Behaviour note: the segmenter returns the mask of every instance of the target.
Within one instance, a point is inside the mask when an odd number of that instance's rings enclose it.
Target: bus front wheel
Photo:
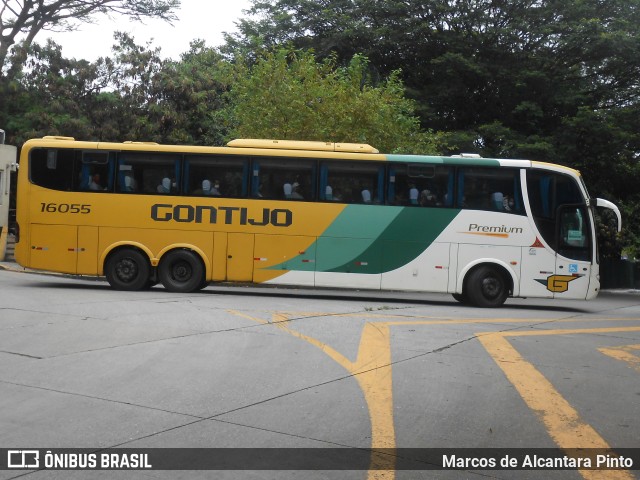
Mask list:
[[[467,304],[469,303],[466,295],[464,294],[459,294],[456,293],[452,294],[453,298],[458,302],[463,304]]]
[[[109,256],[105,265],[105,275],[110,285],[117,290],[133,291],[143,289],[148,283],[150,276],[150,265],[146,256],[137,250],[129,248],[124,248],[114,252]]]
[[[158,275],[161,282],[167,290],[174,292],[187,293],[200,289],[204,282],[205,274],[203,265],[199,257],[191,251],[185,250],[175,250],[166,254],[161,261],[158,270]]]
[[[477,268],[470,273],[465,283],[465,295],[470,304],[479,307],[498,307],[504,304],[509,293],[509,288],[504,276],[496,267],[485,265]]]

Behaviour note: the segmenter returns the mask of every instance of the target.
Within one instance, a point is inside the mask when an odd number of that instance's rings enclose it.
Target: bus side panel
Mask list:
[[[98,227],[88,226],[79,226],[78,229],[77,266],[77,273],[87,275],[98,275]]]
[[[227,258],[227,280],[231,281],[250,282],[253,280],[254,257],[254,243],[255,239],[253,234],[235,233],[228,233]]]
[[[459,245],[456,243],[452,243],[450,247],[449,265],[448,276],[448,293],[462,293],[462,285],[457,285],[458,279],[458,257]]]
[[[78,230],[76,226],[62,225],[53,225],[31,224],[31,231],[30,240],[31,248],[31,256],[29,264],[30,268],[54,271],[56,272],[76,274],[77,264],[77,240]]]
[[[381,281],[381,244],[370,239],[354,238],[319,237],[317,244],[317,258],[315,280],[315,286],[380,289]]]
[[[555,271],[555,254],[550,250],[543,246],[540,242],[536,242],[533,246],[522,248],[522,268],[520,296],[527,297],[553,298],[554,294],[552,289],[548,286],[553,283]]]
[[[313,286],[316,254],[315,237],[275,235],[255,235],[255,251],[253,281],[257,283],[267,282],[275,284],[290,284],[306,286]],[[292,270],[296,270],[294,274],[288,273]]]
[[[416,259],[401,267],[383,274],[381,285],[383,289],[387,289],[441,292],[446,292],[448,287],[449,273],[450,243],[433,243]],[[409,247],[407,242],[386,242],[382,249],[385,260],[392,256],[394,250],[401,250]]]
[[[555,269],[556,273],[552,287],[554,290],[554,298],[567,299],[589,299],[591,274],[591,262],[568,259],[557,254],[556,259],[556,265]]]

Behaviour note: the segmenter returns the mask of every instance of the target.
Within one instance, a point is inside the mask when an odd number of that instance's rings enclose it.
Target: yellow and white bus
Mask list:
[[[590,198],[578,172],[561,166],[522,160],[498,160],[469,155],[451,157],[381,154],[369,145],[267,140],[234,140],[225,147],[172,146],[138,142],[115,143],[83,142],[65,137],[48,137],[26,141],[21,151],[18,183],[16,260],[24,267],[80,275],[105,276],[115,290],[140,290],[160,282],[171,292],[191,292],[205,287],[210,282],[251,282],[268,284],[453,293],[457,300],[481,307],[501,306],[508,296],[580,299],[595,298],[600,287],[593,206],[604,206],[620,213],[611,202]]]

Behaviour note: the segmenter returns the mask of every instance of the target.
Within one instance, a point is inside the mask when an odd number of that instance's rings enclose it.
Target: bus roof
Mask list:
[[[276,140],[259,139],[236,139],[227,143],[227,147],[240,148],[261,148],[270,149],[293,150],[321,151],[355,153],[365,153],[376,154],[380,152],[373,147],[367,144],[343,143],[339,143],[308,141]]]
[[[304,152],[309,158],[327,158],[408,163],[427,163],[431,164],[528,168],[533,167],[567,171],[579,176],[578,170],[559,165],[529,160],[484,158],[474,154],[466,154],[451,156],[414,155],[396,154],[382,154],[375,148],[367,144],[322,142],[267,139],[238,139],[228,142],[226,147],[215,146],[193,146],[160,144],[153,142],[132,141],[120,143],[116,142],[78,141],[72,137],[54,136],[46,136],[42,138],[29,140],[24,146],[57,147],[82,149],[146,151],[150,149],[160,152],[177,152],[199,154],[220,154],[247,155],[263,149],[266,156],[277,155],[292,157],[299,156]]]

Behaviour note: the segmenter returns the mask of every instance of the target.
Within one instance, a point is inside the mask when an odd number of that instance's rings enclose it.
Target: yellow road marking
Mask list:
[[[295,337],[303,340],[315,346],[350,373],[357,381],[363,393],[367,404],[371,426],[371,448],[395,448],[395,430],[393,417],[392,378],[390,338],[388,326],[370,323],[365,324],[362,334],[356,361],[352,361],[325,343],[288,327],[289,314],[281,313],[273,313],[271,322],[236,311],[230,311],[234,314],[264,324],[271,323],[281,330]],[[395,476],[395,459],[392,455],[385,456],[373,455],[368,476],[369,480],[393,480]]]
[[[614,348],[613,347],[599,348],[598,350],[602,353],[606,355],[610,356],[615,359],[623,361],[629,364],[630,368],[632,368],[639,372],[640,372],[640,356],[630,353],[634,350],[640,350],[640,344],[632,345],[622,346]]]
[[[640,327],[627,327],[625,328],[568,329],[530,332],[496,332],[485,334],[477,334],[478,339],[517,390],[530,409],[534,411],[541,419],[551,437],[560,448],[567,449],[568,454],[572,453],[570,449],[585,448],[611,449],[607,442],[588,424],[581,419],[578,413],[531,363],[526,361],[508,341],[507,337],[619,332],[624,331],[640,331]],[[603,472],[594,470],[579,470],[580,474],[587,480],[603,478],[605,472],[607,479],[633,479],[634,477],[629,471],[619,470]]]
[[[372,434],[371,448],[396,448],[393,408],[390,326],[520,323],[628,321],[636,321],[640,319],[621,318],[565,319],[519,319],[409,320],[407,316],[365,313],[350,313],[334,314],[318,312],[273,313],[270,321],[230,309],[232,314],[263,324],[271,324],[291,335],[315,346],[350,373],[357,381],[364,395],[368,408]],[[611,450],[606,441],[589,425],[580,418],[577,412],[533,365],[523,359],[505,337],[640,331],[640,327],[612,327],[608,328],[542,330],[529,331],[477,333],[476,336],[521,395],[529,407],[539,415],[549,434],[558,445],[570,454],[573,448],[595,448]],[[356,360],[352,361],[324,342],[289,328],[288,323],[292,316],[356,317],[363,318],[403,318],[405,321],[367,322],[363,329]],[[379,457],[373,454],[368,475],[368,480],[393,480],[395,476],[395,461],[392,456]],[[628,471],[614,471],[578,470],[586,480],[605,478],[615,480],[630,480],[634,478]],[[409,317],[414,318],[438,318],[434,317]],[[629,349],[640,348],[629,345]]]

